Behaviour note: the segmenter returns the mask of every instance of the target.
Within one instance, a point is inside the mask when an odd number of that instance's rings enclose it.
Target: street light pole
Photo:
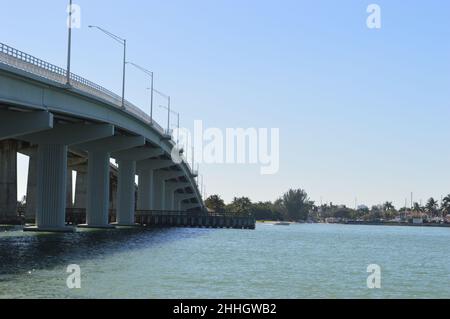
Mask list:
[[[126,40],[98,26],[92,25],[87,26],[90,28],[95,28],[101,31],[118,42],[123,45],[124,50],[123,55],[123,68],[122,89],[122,99],[121,104],[122,108],[125,108],[125,93],[126,73],[126,54],[127,42]]]
[[[144,73],[150,76],[151,78],[151,87],[146,89],[151,90],[150,103],[150,124],[153,124],[153,103],[154,97],[153,99],[154,91],[154,72],[148,70],[132,62],[127,61],[126,64],[129,64],[133,66]]]
[[[180,113],[175,111],[171,109],[170,98],[171,97],[167,96],[168,100],[168,105],[167,107],[162,105],[158,106],[165,109],[168,111],[168,123],[167,132],[169,135],[170,129],[170,114],[172,113],[177,115],[177,126],[178,130],[177,135],[177,145],[179,142],[179,136],[180,118]],[[155,92],[157,92],[159,93],[156,89]]]
[[[70,0],[69,5],[69,12],[68,31],[68,49],[67,66],[66,83],[69,87],[70,85],[71,63],[71,48],[72,28],[72,0]]]
[[[151,72],[151,95],[150,100],[151,98],[150,113],[150,123],[152,126],[153,122],[153,110],[154,92],[154,74],[155,73]]]
[[[179,144],[180,128],[180,115],[181,114],[177,113],[177,145]]]
[[[168,101],[168,105],[167,107],[160,105],[160,107],[165,109],[168,111],[167,120],[168,118],[167,125],[167,134],[171,133],[170,132],[170,113],[174,111],[171,110],[171,97],[155,89],[154,88],[154,92],[155,92],[161,96],[167,99]]]
[[[192,155],[191,153],[192,161],[192,168],[191,168],[193,172],[195,169],[195,160],[194,162],[195,158],[195,153],[194,155],[195,149],[193,145],[192,148]]]
[[[124,52],[123,55],[123,71],[122,90],[122,107],[125,108],[125,89],[126,71],[126,50],[127,44],[126,39],[123,39]]]
[[[202,193],[203,189],[203,175],[200,175],[200,186],[199,184],[200,188],[200,192]],[[201,194],[202,196],[203,198],[203,194]]]
[[[168,97],[168,123],[167,134],[170,134],[170,121],[171,105],[171,99],[169,95]]]

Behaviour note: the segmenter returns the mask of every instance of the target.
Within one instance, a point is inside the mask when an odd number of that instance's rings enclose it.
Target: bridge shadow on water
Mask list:
[[[6,276],[21,274],[36,270],[49,269],[76,263],[89,259],[104,258],[109,255],[132,250],[141,250],[168,244],[172,242],[202,236],[214,230],[210,229],[180,228],[139,228],[126,228],[106,230],[79,230],[75,233],[23,233],[19,228],[0,228],[0,281],[7,280]]]

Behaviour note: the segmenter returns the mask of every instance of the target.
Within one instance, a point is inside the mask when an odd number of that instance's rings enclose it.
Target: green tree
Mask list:
[[[413,206],[413,212],[418,213],[424,212],[423,211],[423,209],[419,203],[415,202]]]
[[[384,218],[390,220],[396,217],[397,216],[397,212],[394,205],[392,204],[393,203],[388,201],[383,204],[384,216]]]
[[[251,214],[253,205],[251,201],[248,197],[241,197],[239,198],[235,197],[232,202],[232,203],[227,206],[227,210],[233,212],[233,213],[244,214]]]
[[[384,203],[383,206],[384,211],[387,212],[393,210],[395,210],[395,208],[393,204],[391,203],[393,202],[388,202],[388,201]]]
[[[438,203],[434,198],[430,198],[427,202],[426,206],[425,204],[425,209],[428,214],[433,217],[437,215],[438,209]]]
[[[225,209],[225,204],[222,198],[218,195],[210,195],[205,201],[205,206],[211,210],[217,213],[220,213],[224,211]]]
[[[443,199],[441,206],[442,216],[444,218],[448,215],[450,214],[450,194],[444,198]]]
[[[270,202],[262,202],[254,203],[252,206],[252,212],[254,216],[257,220],[280,220],[282,219],[282,215],[281,211],[277,209],[273,203],[269,201]]]
[[[383,208],[377,205],[373,205],[370,211],[369,215],[369,219],[372,220],[378,220],[382,218],[383,218],[384,213]]]
[[[307,194],[304,190],[300,189],[295,190],[291,189],[283,195],[282,200],[282,204],[288,219],[293,220],[307,220],[310,210],[314,204],[309,198]]]

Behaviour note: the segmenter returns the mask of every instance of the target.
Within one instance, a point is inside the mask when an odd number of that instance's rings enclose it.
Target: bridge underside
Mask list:
[[[74,210],[83,210],[87,213],[85,223],[79,227],[110,228],[115,225],[134,225],[136,221],[135,210],[202,211],[202,205],[198,200],[186,175],[163,151],[142,137],[133,135],[117,129],[112,125],[74,121],[68,122],[50,113],[37,112],[43,120],[41,124],[31,128],[25,124],[8,127],[8,120],[20,118],[21,112],[0,107],[0,224],[19,224],[26,221],[35,225],[25,229],[31,231],[46,231],[65,232],[74,230],[73,226],[67,226],[67,212]],[[25,207],[19,207],[17,200],[17,156],[18,152],[29,157],[26,203]],[[116,217],[114,225],[109,222],[112,211]],[[73,188],[72,172],[76,172],[75,188]],[[111,159],[115,159],[116,164],[111,164]],[[136,186],[136,175],[139,179]]]

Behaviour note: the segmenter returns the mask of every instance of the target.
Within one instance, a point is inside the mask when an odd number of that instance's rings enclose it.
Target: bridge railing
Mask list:
[[[67,70],[33,56],[2,43],[0,43],[0,62],[7,65],[44,78],[48,80],[54,81],[60,84],[66,84],[67,76]],[[71,72],[70,77],[72,87],[84,92],[103,99],[113,104],[118,107],[121,107],[122,98],[116,94],[97,84]],[[126,110],[143,120],[149,124],[151,123],[162,135],[165,131],[157,122],[151,120],[150,116],[133,104],[126,100],[125,105]]]

